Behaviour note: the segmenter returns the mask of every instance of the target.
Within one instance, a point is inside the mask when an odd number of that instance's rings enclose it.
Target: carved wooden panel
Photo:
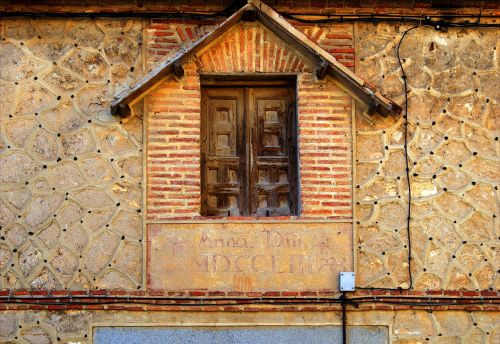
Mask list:
[[[250,201],[251,214],[255,216],[268,216],[291,215],[296,213],[296,177],[296,161],[293,157],[296,152],[294,148],[296,137],[294,124],[295,120],[290,90],[286,88],[254,88],[249,90],[249,111],[252,139],[252,161],[250,172]]]
[[[287,87],[204,87],[202,91],[202,149],[201,153],[202,163],[202,214],[209,216],[235,216],[239,215],[266,216],[293,215],[297,213],[297,179],[296,120],[292,99],[293,91]]]
[[[201,134],[202,146],[201,158],[202,162],[202,214],[210,216],[237,216],[244,213],[245,175],[246,168],[244,134],[243,130],[244,110],[244,89],[223,89],[205,89],[202,95],[202,105],[203,109]]]
[[[208,100],[209,102],[209,110],[208,114],[209,118],[209,130],[208,134],[209,138],[209,156],[236,156],[236,135],[237,131],[236,125],[237,103],[237,99],[222,99],[212,98]]]

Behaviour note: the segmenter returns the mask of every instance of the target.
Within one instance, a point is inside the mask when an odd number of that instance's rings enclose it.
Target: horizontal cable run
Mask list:
[[[143,304],[189,306],[223,306],[246,305],[311,305],[336,304],[347,303],[355,306],[359,304],[374,303],[415,306],[486,305],[500,305],[500,297],[440,297],[418,296],[360,296],[348,298],[316,297],[263,297],[255,298],[233,297],[193,297],[143,296],[139,297],[135,296],[82,295],[68,296],[0,296],[0,304],[21,304],[56,305],[81,305],[104,304]]]
[[[384,14],[380,15],[364,14],[311,14],[301,13],[279,12],[283,17],[287,19],[303,23],[313,24],[340,23],[388,23],[386,22],[399,23],[429,25],[442,28],[447,27],[469,27],[473,28],[480,27],[500,27],[500,24],[494,23],[481,23],[480,19],[500,19],[499,15],[470,15],[450,14],[418,15]],[[157,19],[180,19],[203,20],[212,19],[215,21],[220,18],[224,18],[229,16],[233,13],[228,8],[219,12],[210,13],[196,12],[52,12],[0,11],[0,16],[6,18],[26,17],[37,18],[134,18]],[[310,19],[301,17],[321,17],[321,19]],[[460,18],[463,21],[452,21]]]

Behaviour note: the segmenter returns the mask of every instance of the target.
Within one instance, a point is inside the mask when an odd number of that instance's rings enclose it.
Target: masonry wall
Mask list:
[[[148,139],[147,143],[148,207],[147,219],[154,222],[158,220],[200,218],[200,112],[200,86],[199,75],[203,73],[297,73],[298,138],[299,142],[301,218],[321,218],[347,220],[352,219],[352,148],[351,135],[352,99],[329,77],[319,81],[315,75],[315,68],[307,58],[301,55],[292,47],[258,23],[244,23],[237,25],[198,55],[192,62],[185,65],[185,76],[179,79],[172,76],[148,97]],[[147,30],[152,37],[148,39],[149,52],[154,52],[153,61],[158,53],[163,54],[158,40],[173,34],[174,28],[170,25],[160,26],[154,23],[155,31]],[[186,37],[184,32],[192,32],[189,27],[174,29],[180,37]],[[323,30],[308,30],[317,38],[328,34]]]
[[[121,294],[149,295],[146,286],[146,220],[152,224],[172,219],[186,221],[198,218],[199,194],[197,124],[198,116],[197,64],[185,65],[186,75],[181,81],[172,79],[150,96],[146,122],[141,102],[134,107],[134,116],[123,120],[108,116],[111,97],[158,61],[212,28],[214,23],[145,22],[138,20],[1,20],[0,27],[0,286],[4,297],[12,290],[31,290],[42,295],[48,292],[87,294],[90,288],[104,294],[112,290]],[[400,50],[409,86],[409,149],[412,196],[412,271],[414,293],[467,296],[494,294],[498,291],[499,140],[499,30],[451,30],[443,33],[420,27],[407,36]],[[356,113],[354,124],[344,118],[340,129],[334,123],[335,110],[320,121],[321,114],[302,112],[301,142],[303,149],[301,178],[303,186],[304,218],[354,223],[354,250],[358,286],[408,287],[407,261],[408,243],[405,227],[407,197],[403,148],[403,118]],[[13,305],[1,305],[0,338],[15,342],[88,341],[93,323],[132,323],[139,313],[145,323],[176,323],[169,315],[197,319],[195,313],[169,313],[191,309],[101,306],[29,310]],[[394,49],[406,26],[361,24],[332,26],[296,26],[355,71],[403,105],[403,84]],[[473,307],[466,310],[382,310],[349,311],[351,324],[390,325],[393,342],[406,344],[430,341],[493,343],[498,342],[498,314],[494,307],[490,312]],[[264,313],[264,306],[237,306],[231,310],[209,307],[202,312],[214,311],[212,321],[242,313],[244,320],[252,314],[285,324],[305,314],[309,324],[320,319],[340,324],[339,309],[315,308],[292,308],[288,314],[280,307]],[[354,159],[353,190],[326,191],[332,198],[326,201],[317,197],[316,180],[349,182],[350,177],[325,176],[321,173],[344,174],[351,149],[328,150],[329,157],[314,156],[319,134],[328,137],[327,147],[348,136]],[[317,95],[327,102],[341,102],[344,117],[352,110],[340,88],[331,80],[326,80],[325,92],[299,98],[302,109],[315,108]],[[343,161],[338,172],[331,171],[314,174],[314,166],[330,166],[327,160]],[[321,204],[354,192],[353,206]],[[172,107],[174,97],[176,89],[183,93],[181,107]],[[303,77],[299,86],[307,90],[314,77]],[[181,148],[186,156],[159,156]],[[147,127],[147,153],[144,157],[143,122]],[[177,180],[185,183],[168,190],[165,185]],[[154,147],[167,147],[166,152],[155,152]],[[325,127],[307,126],[312,123],[322,123]],[[346,129],[354,125],[354,136]],[[171,197],[182,193],[187,198]]]
[[[340,312],[323,311],[319,320],[317,312],[306,311],[292,312],[279,312],[267,311],[261,306],[260,311],[236,312],[219,312],[215,310],[198,312],[181,312],[177,310],[169,312],[162,312],[155,310],[141,313],[139,318],[137,311],[128,312],[114,310],[104,311],[89,311],[75,310],[67,312],[55,311],[39,311],[35,313],[28,311],[4,312],[0,313],[0,338],[8,341],[38,343],[74,342],[89,343],[95,326],[111,326],[116,323],[125,326],[149,326],[156,324],[182,326],[187,322],[209,326],[213,324],[233,326],[239,324],[276,324],[306,326],[310,324],[318,325],[322,323],[339,325],[341,321]],[[498,317],[496,312],[434,311],[415,310],[385,311],[364,310],[360,311],[349,311],[349,325],[390,326],[390,342],[400,344],[413,344],[430,342],[443,343],[497,343],[499,339]]]
[[[194,293],[219,293],[264,292],[270,290],[334,290],[338,288],[336,276],[340,271],[353,269],[352,252],[344,248],[352,246],[352,122],[352,99],[330,76],[320,81],[315,75],[315,67],[310,60],[258,22],[242,22],[234,26],[184,65],[185,76],[179,78],[172,75],[147,97],[147,217],[148,259],[146,263],[148,273],[147,286],[156,292],[190,290]],[[261,225],[252,225],[253,218],[231,217],[221,220],[200,217],[200,107],[200,75],[209,73],[295,73],[297,77],[298,146],[300,169],[299,195],[301,207],[299,217],[260,218]],[[148,52],[154,55],[149,59],[154,61],[159,54],[164,54],[164,37],[176,36],[186,39],[196,31],[189,27],[155,23],[148,33]],[[307,28],[318,39],[326,32]],[[343,248],[330,253],[326,250],[339,245]],[[189,220],[205,221],[196,225],[190,225]],[[335,223],[315,223],[319,220],[335,221]],[[315,252],[316,247],[322,247],[321,252]]]
[[[400,47],[400,55],[408,81],[408,149],[412,198],[411,228],[413,288],[418,289],[499,290],[498,265],[499,212],[500,150],[498,139],[500,132],[500,52],[498,29],[473,30],[450,29],[446,32],[438,32],[430,28],[424,27],[411,31]],[[408,194],[405,171],[403,118],[370,117],[357,113],[356,118],[356,203],[358,282],[366,286],[408,286],[407,261],[408,240],[405,225]],[[362,24],[357,27],[356,53],[358,73],[372,83],[381,87],[385,94],[404,104],[404,88],[395,48],[407,26],[399,26]]]
[[[110,116],[109,105],[113,95],[135,79],[142,71],[142,22],[126,20],[90,20],[35,19],[31,20],[2,20],[0,24],[0,221],[0,289],[73,289],[120,288],[135,289],[142,284],[143,273],[141,269],[142,255],[142,113],[122,121]]]
[[[421,28],[409,34],[401,48],[401,56],[408,79],[409,91],[409,154],[410,176],[413,197],[411,231],[414,286],[420,289],[450,289],[479,290],[498,289],[497,255],[498,219],[498,109],[497,88],[499,80],[498,67],[498,35],[495,29],[475,30],[451,30],[445,33],[436,32],[428,28]],[[364,286],[377,286],[408,287],[408,241],[405,226],[408,194],[405,171],[404,144],[404,117],[369,116],[358,111],[356,115],[355,182],[356,242],[359,283]],[[404,104],[403,83],[395,49],[403,31],[410,27],[400,26],[361,24],[356,27],[357,72],[373,84],[381,87],[383,93]],[[348,66],[352,66],[352,27],[344,25],[339,28],[298,26],[310,37],[327,49]],[[308,214],[308,206],[317,205],[324,211],[324,206],[318,199],[317,187],[309,188],[306,184],[302,192],[312,191],[313,198],[304,200],[304,215]],[[300,135],[315,134],[312,146],[316,148],[318,131],[305,129],[300,130]],[[313,165],[317,161],[304,153],[300,162],[312,161]],[[199,185],[194,185],[192,198],[196,199]],[[324,177],[329,175],[316,172],[316,176]],[[306,121],[317,119],[306,116]],[[302,178],[307,174],[302,167]]]

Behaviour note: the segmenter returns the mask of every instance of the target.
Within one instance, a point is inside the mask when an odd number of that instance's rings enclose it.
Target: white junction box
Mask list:
[[[339,277],[339,279],[340,291],[355,291],[355,273],[353,272],[340,272]]]

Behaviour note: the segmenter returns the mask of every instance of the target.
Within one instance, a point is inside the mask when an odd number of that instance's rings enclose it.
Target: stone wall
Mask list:
[[[142,125],[140,104],[135,109],[137,115],[123,121],[109,116],[109,101],[116,92],[138,78],[142,70],[142,22],[117,20],[4,20],[1,27],[0,148],[1,185],[0,200],[0,287],[5,288],[82,288],[117,287],[138,288],[142,283],[142,194]],[[497,254],[498,223],[499,135],[499,64],[498,30],[452,30],[438,33],[426,27],[411,32],[400,49],[409,85],[409,149],[413,200],[412,229],[414,286],[418,289],[498,289]],[[358,283],[363,286],[408,286],[406,254],[408,247],[405,228],[406,190],[403,147],[403,118],[373,116],[357,113],[356,118],[356,175],[357,259]],[[394,49],[406,26],[361,24],[356,29],[357,72],[371,82],[380,86],[387,95],[403,103],[403,84]],[[147,34],[148,67],[153,64],[157,56],[173,53],[177,47],[190,42],[212,26],[156,23],[152,21]],[[352,29],[345,26],[298,26],[308,35],[349,65],[352,58]],[[163,36],[171,41],[156,41]]]
[[[59,290],[117,289],[142,290],[138,295],[144,295],[144,232],[142,103],[134,107],[134,116],[122,120],[109,116],[109,103],[113,95],[139,77],[145,67],[153,65],[159,55],[167,56],[209,28],[192,24],[174,26],[158,31],[176,42],[148,42],[142,46],[144,23],[138,20],[1,20],[0,32],[0,288]],[[499,160],[500,87],[498,30],[451,30],[443,33],[420,27],[407,36],[400,50],[409,85],[409,147],[411,186],[413,196],[411,229],[414,290],[499,290],[498,268]],[[408,287],[407,261],[408,243],[405,228],[407,199],[403,145],[403,117],[370,116],[357,112],[355,119],[355,246],[358,286]],[[188,314],[135,306],[135,312],[116,311],[120,305],[95,305],[100,311],[83,310],[76,304],[73,310],[34,311],[14,310],[2,304],[0,316],[0,341],[41,343],[68,342],[89,342],[92,323],[169,324],[180,318],[211,322],[322,323],[340,323],[340,312],[328,310],[288,312],[283,307],[264,312],[266,306],[241,306],[237,312],[207,312],[214,308]],[[391,326],[392,342],[402,344],[434,342],[498,343],[498,312],[475,311],[373,310],[349,311],[349,324]],[[352,43],[356,41],[356,68],[358,73],[403,105],[403,81],[394,50],[406,26],[381,25],[358,25],[353,36],[351,27],[302,26],[302,30],[353,68]],[[143,59],[145,49],[156,49]]]
[[[139,318],[136,312],[111,311],[103,312],[90,311],[48,312],[17,311],[9,313],[4,312],[0,314],[0,338],[11,343],[66,343],[71,342],[90,343],[93,324],[99,324],[129,326],[151,326],[155,324],[162,326],[183,326],[187,323],[208,326],[213,324],[234,326],[240,324],[267,324],[302,325],[341,324],[341,314],[337,312],[322,312],[320,320],[314,312],[287,313],[254,311],[245,313],[225,312],[195,312],[191,313],[175,312],[143,312]],[[496,312],[435,311],[421,311],[403,310],[401,311],[348,311],[348,325],[381,326],[390,326],[390,342],[394,344],[441,343],[498,343],[500,337]]]
[[[498,270],[500,258],[498,253],[499,219],[500,146],[498,140],[500,132],[500,41],[497,29],[475,30],[451,29],[447,32],[438,32],[430,28],[423,27],[410,31],[401,46],[400,53],[408,84],[408,146],[412,200],[411,229],[413,287],[418,290],[426,289],[499,290]],[[408,194],[405,173],[404,138],[404,119],[400,117],[371,117],[358,113],[356,117],[356,157],[357,269],[358,283],[362,286],[389,287],[408,287],[407,260],[408,240],[405,227]],[[407,26],[362,24],[357,27],[357,73],[379,87],[389,96],[404,105],[404,88],[395,48]]]
[[[112,96],[137,78],[142,69],[142,21],[116,20],[53,20],[38,19],[34,20],[1,20],[0,32],[0,289],[67,289],[119,288],[138,289],[142,283],[142,164],[142,114],[120,121],[110,116],[109,106]]]

